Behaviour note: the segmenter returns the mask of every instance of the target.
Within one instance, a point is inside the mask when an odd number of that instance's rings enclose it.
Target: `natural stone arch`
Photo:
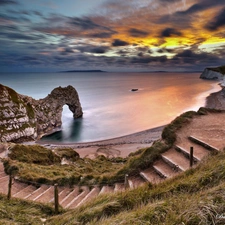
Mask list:
[[[60,87],[56,88],[44,99],[36,100],[28,96],[23,95],[19,94],[12,89],[8,87],[4,86],[0,84],[0,95],[1,93],[0,106],[1,110],[0,111],[0,141],[4,142],[11,141],[22,141],[35,140],[46,134],[52,133],[56,131],[61,129],[62,121],[62,116],[63,106],[67,105],[72,112],[74,118],[81,117],[83,113],[77,91],[72,86],[68,86],[64,88]]]
[[[70,85],[64,88],[60,87],[56,88],[44,99],[42,100],[48,103],[49,102],[53,103],[55,105],[54,103],[56,103],[56,108],[59,107],[63,107],[64,105],[68,105],[69,108],[72,113],[74,118],[78,118],[82,116],[83,112],[82,111],[81,105],[80,103],[78,94],[74,87],[73,87]]]
[[[55,132],[56,131],[60,129],[62,124],[62,116],[63,106],[67,104],[69,108],[72,113],[74,118],[78,118],[82,116],[83,114],[78,94],[75,88],[70,85],[64,88],[60,86],[60,87],[56,88],[45,98],[38,101],[38,107],[36,107],[36,112],[38,123],[38,135]],[[47,119],[42,119],[45,118]]]

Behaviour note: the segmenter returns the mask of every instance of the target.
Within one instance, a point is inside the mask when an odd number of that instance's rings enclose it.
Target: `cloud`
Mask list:
[[[0,0],[0,5],[5,5],[14,4],[18,4],[18,2],[13,0]]]
[[[125,41],[119,39],[115,39],[112,44],[112,46],[117,47],[121,46],[125,46],[129,45],[129,43]]]
[[[223,26],[225,26],[225,8],[223,8],[213,20],[214,21],[211,21],[207,26],[206,24],[205,28],[211,31],[214,31],[218,29]]]
[[[149,32],[148,32],[134,28],[132,28],[128,30],[128,33],[133,37],[145,37],[149,35]]]
[[[71,24],[84,30],[96,29],[97,28],[101,28],[103,27],[95,23],[89,18],[85,17],[87,18],[82,18],[74,17],[70,19],[70,24]]]
[[[182,36],[182,33],[179,31],[173,28],[166,28],[161,32],[161,36],[164,37],[181,36]]]
[[[76,47],[76,50],[78,50],[83,53],[89,53],[102,54],[106,53],[109,49],[109,47],[107,46],[98,46],[88,45],[87,43],[87,45]]]

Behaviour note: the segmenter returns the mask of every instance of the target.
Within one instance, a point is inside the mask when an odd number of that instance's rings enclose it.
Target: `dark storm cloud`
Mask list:
[[[110,38],[112,35],[118,33],[108,27],[100,25],[94,22],[91,18],[85,17],[86,18],[68,17],[63,16],[59,15],[53,14],[51,16],[47,18],[43,18],[46,22],[41,24],[35,25],[34,24],[33,29],[37,31],[49,34],[61,35],[67,37],[75,36],[76,37],[97,38],[103,39],[106,38]]]
[[[5,5],[14,4],[18,4],[18,2],[13,0],[0,0],[0,5]]]
[[[24,57],[20,57],[19,60],[24,61],[34,61],[38,60],[38,58],[30,56],[22,56]]]
[[[190,50],[185,50],[176,54],[171,61],[176,61],[178,63],[193,64],[199,64],[199,63],[203,64],[204,62],[209,63],[209,65],[220,61],[220,58],[218,56],[210,54],[205,52],[195,53],[194,51]]]
[[[164,37],[180,36],[182,36],[182,33],[179,31],[173,28],[168,28],[164,29],[161,33],[161,36]]]
[[[128,33],[133,37],[145,37],[149,35],[149,32],[148,32],[134,28],[132,28],[128,30]]]
[[[91,19],[87,18],[81,18],[75,17],[70,19],[70,24],[75,25],[77,27],[79,27],[85,30],[93,29],[101,27],[98,24],[94,23]]]
[[[115,39],[112,44],[112,46],[117,47],[121,46],[125,46],[129,45],[129,43],[125,41],[119,39]]]
[[[110,31],[112,32],[101,32],[93,33],[89,34],[90,37],[97,38],[109,38],[114,34],[118,32]]]
[[[102,54],[106,53],[109,49],[109,47],[107,46],[97,46],[88,45],[84,46],[76,47],[76,49],[83,53],[89,53]]]
[[[199,3],[197,3],[191,6],[186,10],[184,11],[179,11],[175,13],[178,14],[188,15],[196,13],[202,11],[209,9],[213,7],[222,6],[225,4],[224,0],[219,0],[215,1],[209,0],[199,0]]]
[[[82,18],[74,17],[69,19],[69,24],[70,24],[83,30],[90,30],[95,29],[106,30],[110,31],[112,30],[108,27],[100,25],[94,22],[91,18],[86,17]]]
[[[147,56],[143,57],[133,57],[130,62],[130,63],[135,64],[148,64],[152,62],[166,62],[168,60],[166,56],[155,57],[151,56]]]
[[[35,40],[39,40],[43,38],[43,36],[41,35],[34,35],[30,36],[32,35],[27,35],[20,33],[7,33],[5,34],[4,35],[4,36],[11,39],[22,40],[30,40],[28,41]],[[1,36],[1,32],[0,34]]]
[[[174,26],[181,28],[179,29],[188,28],[192,28],[192,24],[194,17],[193,17],[196,13],[203,12],[206,10],[218,7],[219,6],[225,6],[225,1],[223,0],[211,1],[213,0],[198,0],[198,3],[195,4],[190,6],[189,8],[185,10],[175,11],[175,12],[171,14],[165,15],[156,20],[155,22],[161,24],[174,24]]]
[[[213,20],[207,25],[206,26],[207,29],[211,31],[214,31],[223,26],[225,26],[225,8],[223,8]]]

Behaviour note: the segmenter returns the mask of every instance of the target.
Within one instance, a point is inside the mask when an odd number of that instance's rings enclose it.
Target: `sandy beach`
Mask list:
[[[82,158],[86,157],[91,158],[95,158],[100,155],[103,155],[107,157],[126,157],[132,152],[134,152],[142,148],[150,147],[154,141],[160,139],[164,126],[158,127],[146,130],[136,133],[120,137],[105,140],[89,142],[79,143],[52,143],[40,141],[36,142],[39,144],[44,145],[53,149],[56,148],[63,148],[67,147],[72,148],[79,153]],[[225,110],[225,97],[223,89],[221,91],[211,94],[206,98],[206,102],[205,107],[218,109]]]
[[[99,155],[103,155],[107,157],[126,157],[132,152],[134,152],[142,148],[150,147],[154,141],[159,139],[163,130],[164,126],[157,127],[132,134],[120,137],[104,140],[91,142],[75,143],[60,143],[38,142],[37,143],[53,148],[51,149],[58,148],[72,148],[78,152],[82,158],[86,157],[90,158],[94,158]]]

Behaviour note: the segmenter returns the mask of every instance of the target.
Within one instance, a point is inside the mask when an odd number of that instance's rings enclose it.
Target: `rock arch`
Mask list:
[[[36,100],[28,96],[21,95],[17,93],[12,89],[8,87],[4,86],[0,84],[0,92],[1,96],[0,105],[1,109],[0,114],[1,121],[0,122],[1,127],[0,132],[0,141],[14,141],[35,140],[46,134],[49,134],[61,129],[62,121],[62,116],[63,106],[67,104],[73,115],[73,117],[76,118],[81,117],[83,114],[78,94],[75,88],[70,85],[64,88],[60,87],[56,88],[44,99]]]

